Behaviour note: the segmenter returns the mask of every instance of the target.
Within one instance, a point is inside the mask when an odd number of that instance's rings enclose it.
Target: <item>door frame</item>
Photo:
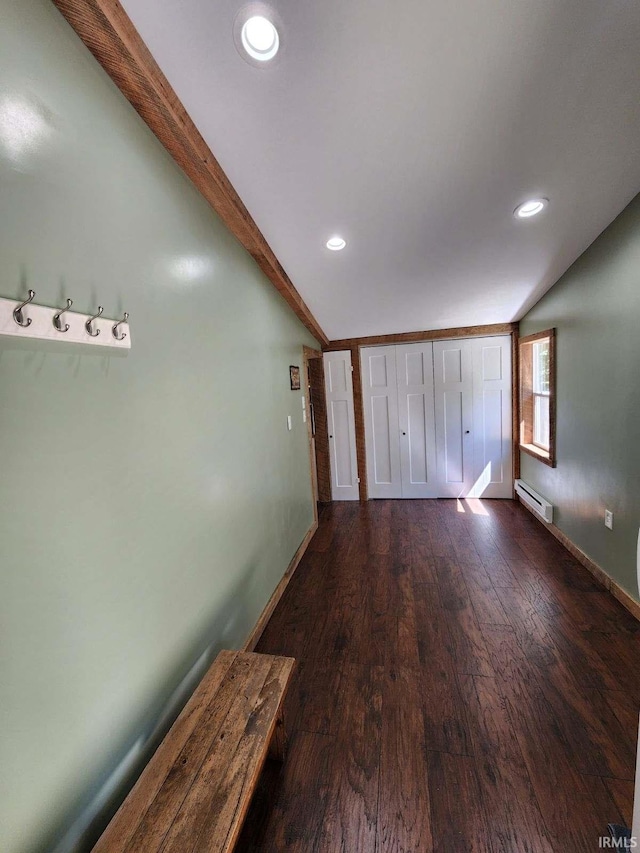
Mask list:
[[[502,323],[496,324],[375,336],[364,337],[330,341],[328,345],[323,346],[323,352],[350,349],[352,357],[356,444],[358,475],[360,479],[360,501],[368,501],[368,494],[362,380],[360,370],[360,347],[453,339],[458,338],[483,337],[503,335],[511,335],[512,351],[512,467],[514,480],[520,477],[520,456],[517,438],[519,434],[518,409],[519,366],[518,353],[519,323]]]
[[[305,345],[303,347],[303,372],[304,390],[307,431],[309,450],[310,471],[313,503],[314,523],[318,524],[318,496],[319,494],[317,472],[317,448],[312,427],[309,372],[309,361],[312,359],[323,359],[323,352]],[[324,386],[321,391],[324,395]]]
[[[323,352],[323,360],[327,425],[330,440],[328,449],[332,500],[343,501],[361,500],[361,483],[359,473],[361,466],[361,461],[358,455],[357,442],[356,412],[362,408],[362,403],[356,399],[354,375],[360,376],[359,369],[353,363],[353,351],[350,347],[342,350],[332,350]],[[336,449],[337,436],[333,403],[332,391],[330,385],[331,370],[327,371],[327,364],[333,361],[332,355],[345,357],[334,360],[344,364],[345,372],[345,392],[347,399],[339,402],[347,402],[348,418],[348,436],[351,478],[350,485],[345,487],[345,491],[349,488],[357,493],[347,497],[339,494],[341,487],[337,481],[338,475]]]

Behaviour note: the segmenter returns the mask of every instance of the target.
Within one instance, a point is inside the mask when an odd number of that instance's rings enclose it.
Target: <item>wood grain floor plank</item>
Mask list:
[[[600,689],[614,690],[619,687],[619,683],[609,667],[594,644],[587,638],[586,634],[576,630],[571,619],[562,614],[558,614],[552,618],[544,614],[543,618],[561,653],[575,670],[580,673],[585,685]]]
[[[331,598],[331,610],[319,608],[319,613],[308,641],[308,657],[318,660],[333,661],[358,660],[362,646],[359,640],[361,636],[364,617],[363,603],[367,594],[367,587],[364,581],[364,570],[368,557],[365,532],[353,532],[349,544],[345,546],[344,553],[339,554],[332,562],[341,579],[339,587]]]
[[[416,586],[416,618],[418,634],[418,646],[422,672],[421,679],[421,688],[424,697],[423,710],[426,743],[427,749],[458,754],[471,754],[468,719],[459,689],[447,625],[442,618],[443,610],[438,586],[434,584]]]
[[[599,587],[596,580],[566,550],[555,538],[546,539],[533,535],[515,539],[535,567],[545,570],[551,567],[553,571],[551,576],[566,590],[589,592],[597,591]]]
[[[363,510],[367,519],[366,532],[366,539],[369,554],[389,554],[391,550],[391,531],[392,501],[370,501]]]
[[[396,589],[395,579],[390,581],[396,571],[391,555],[372,555],[368,558],[365,570],[366,573],[361,582],[361,616],[359,620],[358,650],[353,660],[359,663],[374,666],[384,664],[392,649],[396,649],[398,641],[398,619],[393,607],[399,595]]]
[[[635,752],[636,748],[638,728],[638,722],[640,715],[640,704],[632,693],[625,691],[603,691],[601,693],[604,700],[615,715],[618,721],[624,730],[633,752]]]
[[[327,806],[314,853],[350,853],[354,851],[375,851],[377,831],[381,738],[382,695],[384,672],[383,667],[371,667],[347,663],[343,665],[339,707],[340,723],[335,747],[333,767],[329,784]]]
[[[344,546],[348,539],[351,527],[358,517],[358,508],[356,504],[351,502],[333,502],[322,507],[319,514],[319,527],[308,547],[308,553],[334,551]]]
[[[634,784],[632,781],[609,778],[602,778],[600,781],[607,791],[617,810],[611,812],[612,816],[608,822],[617,823],[624,826],[631,827],[633,818]]]
[[[418,644],[418,633],[414,590],[409,573],[407,572],[394,578],[392,586],[389,592],[389,602],[390,606],[386,616],[387,630],[385,649],[385,662],[390,665],[402,665],[416,668],[420,668],[420,658]]]
[[[431,809],[431,824],[433,840],[433,853],[465,853],[469,851],[476,853],[502,853],[494,846],[491,820],[484,803],[476,762],[473,757],[437,752],[427,752],[427,762]]]
[[[407,501],[408,506],[406,511],[407,519],[407,536],[410,548],[410,559],[412,582],[417,583],[437,583],[437,577],[428,528],[428,519],[423,509],[424,501]]]
[[[481,521],[469,525],[469,531],[473,544],[494,587],[507,586],[520,586],[518,574],[514,572],[505,559],[497,545],[492,534],[492,528],[487,524]]]
[[[447,617],[447,625],[451,640],[455,665],[458,671],[469,674],[489,676],[494,675],[489,659],[482,634],[474,611],[466,584],[452,560],[447,558],[437,557],[436,564],[442,604]]]
[[[413,668],[385,667],[383,688],[380,769],[376,852],[381,853],[406,853],[431,849],[430,802],[427,775],[425,736],[419,737],[422,731],[421,694]]]
[[[566,743],[558,731],[555,716],[539,687],[527,688],[526,702],[522,701],[522,693],[514,694],[511,683],[498,677],[497,682],[507,705],[540,809],[555,850],[583,850],[596,849],[597,840],[607,823],[602,821],[602,804],[593,794],[590,778],[582,776],[572,765],[566,753]]]
[[[271,763],[264,775],[238,844],[238,853],[258,853],[287,851],[291,853],[308,853],[318,842],[325,811],[330,784],[331,767],[335,750],[335,737],[299,730],[292,737],[286,761],[282,766]]]
[[[451,558],[453,554],[453,548],[447,527],[437,506],[429,502],[430,505],[428,511],[427,518],[430,548],[434,558]]]
[[[637,645],[639,640],[640,624],[619,601],[606,590],[599,586],[595,589],[572,597],[578,606],[569,613],[577,627],[581,632],[593,631],[607,634],[613,631],[617,634],[626,633],[630,635],[630,643]]]
[[[298,650],[302,662],[289,698],[293,714],[292,755],[278,774],[267,774],[268,789],[255,805],[255,835],[245,827],[246,850],[364,853],[409,850],[419,853],[579,853],[596,849],[608,821],[629,821],[640,689],[640,636],[632,619],[594,585],[583,569],[522,507],[507,501],[460,502],[452,501],[377,501],[321,513],[317,544],[306,554],[262,638],[264,649],[283,654]]]
[[[476,548],[470,532],[474,525],[466,518],[450,512],[447,516],[443,512],[443,519],[449,531],[454,558],[451,562],[453,568],[461,574],[468,588],[472,604],[478,621],[494,624],[510,624],[497,595],[490,576]]]
[[[554,846],[537,803],[531,780],[517,739],[514,726],[495,678],[461,677],[461,689],[471,720],[471,736],[474,747],[475,761],[484,805],[491,818],[492,843],[495,849],[508,853],[513,850],[529,853],[554,853]]]
[[[635,700],[636,705],[640,708],[640,679],[638,675],[638,641],[634,638],[621,637],[617,631],[589,631],[582,634],[583,639],[604,663],[610,676],[609,683],[602,689],[611,691],[622,690]]]
[[[298,680],[295,686],[295,698],[298,705],[298,713],[291,723],[292,729],[319,734],[336,735],[339,719],[337,707],[340,696],[341,682],[341,668],[334,663],[321,661],[306,660],[298,664]]]
[[[518,675],[513,680],[514,685],[539,689],[544,697],[553,716],[558,735],[562,737],[566,756],[577,771],[586,774],[609,775],[627,779],[632,771],[629,764],[631,751],[625,742],[626,749],[618,752],[615,743],[626,736],[600,694],[592,689],[581,687],[561,656],[549,648],[541,659],[538,655],[527,656],[525,649],[531,649],[530,636],[524,636],[520,629],[501,635],[487,627],[484,632],[490,654],[497,672]],[[527,702],[526,688],[520,697],[520,701]]]
[[[569,618],[561,611],[552,616],[521,591],[510,588],[502,588],[497,592],[514,628],[518,629],[520,639],[530,660],[538,665],[545,666],[563,659],[576,682],[582,686],[609,689],[616,689],[616,682],[610,671],[594,647],[572,624]]]

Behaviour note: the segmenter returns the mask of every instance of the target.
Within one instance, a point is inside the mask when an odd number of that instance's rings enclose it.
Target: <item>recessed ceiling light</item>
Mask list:
[[[339,251],[345,248],[346,244],[345,240],[339,236],[334,236],[329,239],[326,243],[327,248],[332,251]]]
[[[274,24],[265,17],[260,15],[249,17],[242,27],[241,34],[242,46],[251,57],[259,61],[268,61],[275,56],[279,48],[279,34]]]
[[[519,205],[514,211],[514,216],[517,218],[527,218],[535,216],[542,212],[548,206],[548,199],[543,198],[529,200]]]

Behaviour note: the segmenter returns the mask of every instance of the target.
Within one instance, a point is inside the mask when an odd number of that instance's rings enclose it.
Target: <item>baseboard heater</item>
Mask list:
[[[520,499],[530,507],[545,521],[549,523],[553,522],[553,505],[540,495],[525,482],[520,479],[515,479],[515,490]]]

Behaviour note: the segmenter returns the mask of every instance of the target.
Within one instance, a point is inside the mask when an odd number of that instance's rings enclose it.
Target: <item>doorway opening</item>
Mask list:
[[[308,418],[307,422],[309,438],[312,487],[315,505],[332,502],[329,454],[329,444],[327,424],[327,410],[324,383],[323,352],[304,346],[303,351],[304,380],[308,405]]]

